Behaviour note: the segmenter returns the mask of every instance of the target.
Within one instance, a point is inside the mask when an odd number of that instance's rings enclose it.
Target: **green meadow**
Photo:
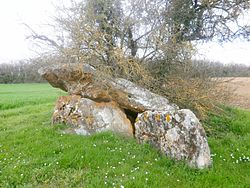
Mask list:
[[[58,96],[67,94],[57,89],[53,88],[48,84],[8,84],[6,85],[0,85],[0,187],[94,187],[114,187],[118,188],[127,187],[135,188],[144,187],[154,188],[177,187],[210,187],[250,187],[250,111],[242,110],[238,109],[226,108],[224,115],[211,115],[206,122],[202,122],[208,133],[208,138],[213,160],[213,165],[210,169],[203,170],[191,169],[182,162],[176,162],[162,155],[150,146],[137,144],[135,140],[126,138],[110,133],[103,133],[92,136],[83,136],[68,134],[63,134],[63,130],[68,126],[62,125],[51,126],[51,117],[55,102]]]

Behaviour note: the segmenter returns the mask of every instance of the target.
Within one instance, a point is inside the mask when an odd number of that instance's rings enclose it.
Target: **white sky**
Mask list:
[[[31,57],[35,55],[35,53],[33,50],[34,46],[29,41],[25,39],[29,32],[21,23],[25,22],[33,27],[44,24],[48,23],[49,18],[53,15],[54,8],[53,4],[57,4],[58,0],[0,0],[0,62],[8,62],[14,60],[22,59]],[[198,57],[203,59],[204,58],[225,63],[238,63],[250,65],[250,42],[244,42],[236,41],[238,42],[224,44],[223,47],[216,43],[211,43],[204,45],[199,45],[198,47],[200,55]]]
[[[233,63],[250,65],[250,42],[237,40],[231,43],[226,43],[222,45],[215,42],[211,42],[206,44],[199,45],[197,46],[198,50],[198,54],[197,54],[196,58],[201,59],[208,59],[214,61],[220,61],[221,63],[228,64],[233,64]]]
[[[15,60],[31,57],[35,55],[32,44],[29,40],[25,38],[30,34],[29,30],[21,23],[25,23],[33,27],[40,25],[48,23],[49,18],[53,13],[54,6],[52,5],[58,0],[0,0],[0,63]]]

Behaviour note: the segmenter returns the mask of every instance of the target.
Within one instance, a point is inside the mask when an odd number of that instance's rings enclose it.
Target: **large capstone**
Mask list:
[[[130,110],[136,112],[143,112],[147,110],[171,110],[178,109],[177,105],[169,103],[169,100],[159,95],[153,93],[148,90],[137,85],[125,79],[117,78],[107,78],[100,76],[94,68],[87,64],[65,64],[63,65],[54,65],[44,68],[39,69],[39,73],[53,86],[61,89],[68,92],[71,95],[80,95],[81,97],[90,99],[94,101],[103,102],[115,101],[121,108]]]
[[[141,143],[148,142],[160,150],[161,152],[170,157],[177,160],[185,160],[190,166],[202,169],[211,165],[210,151],[205,133],[205,132],[199,121],[194,114],[194,113],[186,109],[171,111],[146,111],[138,115],[135,125],[135,136],[137,140]]]

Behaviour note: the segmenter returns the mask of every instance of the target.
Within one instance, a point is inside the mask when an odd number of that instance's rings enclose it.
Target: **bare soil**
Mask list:
[[[235,95],[232,99],[231,104],[232,105],[238,107],[244,108],[246,109],[250,109],[250,77],[236,77],[232,78],[223,78],[228,81],[226,84],[230,88],[234,91]]]

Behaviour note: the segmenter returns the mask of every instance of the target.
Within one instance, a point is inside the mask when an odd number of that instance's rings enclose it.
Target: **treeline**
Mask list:
[[[46,82],[38,73],[38,69],[49,64],[54,64],[62,61],[57,58],[53,57],[36,58],[27,60],[21,60],[17,62],[8,63],[4,63],[0,64],[0,83],[35,83]],[[192,70],[192,77],[200,77],[204,76],[209,77],[250,77],[250,66],[242,64],[227,64],[227,65],[217,62],[208,61],[200,60],[193,60],[190,70]],[[62,62],[65,63],[67,62]]]
[[[46,55],[42,54],[36,58],[32,58],[24,60],[20,60],[15,62],[5,63],[0,63],[0,83],[36,83],[47,82],[39,75],[38,70],[39,68],[54,64],[65,63],[72,63],[74,62],[70,59],[66,59],[60,56],[56,55]]]
[[[0,64],[0,83],[6,83],[4,84],[11,83],[30,83],[34,82],[39,83],[44,81],[38,73],[37,70],[42,66],[41,63],[37,62],[33,61],[35,60],[28,61],[30,60],[28,60],[17,61],[19,62],[6,63]]]
[[[206,75],[210,77],[250,77],[250,66],[249,66],[242,64],[223,64],[219,62],[216,62],[204,60],[195,60],[192,62],[192,66],[197,74]]]
[[[45,82],[45,80],[39,75],[38,70],[40,68],[49,64],[47,63],[52,63],[52,59],[44,56],[43,57],[39,57],[31,59],[15,61],[16,62],[4,63],[0,63],[0,83],[6,83],[4,84],[11,83],[36,83]]]

